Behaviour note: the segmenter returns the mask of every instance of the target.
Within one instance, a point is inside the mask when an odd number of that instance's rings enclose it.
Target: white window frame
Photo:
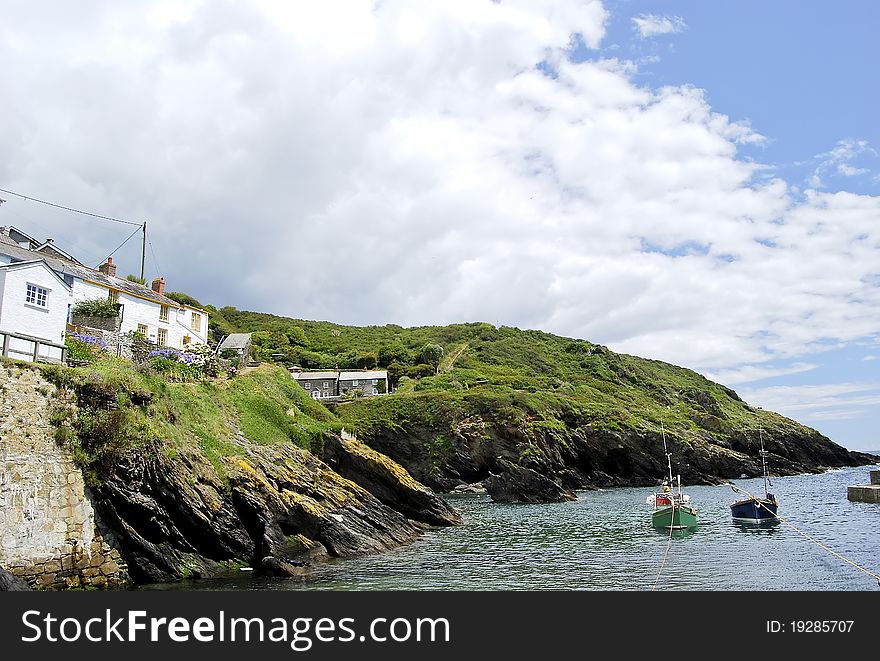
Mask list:
[[[26,291],[25,304],[29,306],[44,310],[48,308],[48,300],[51,289],[35,283],[27,282],[26,285]],[[42,291],[42,304],[39,302],[41,297],[40,294]],[[33,296],[31,295],[33,288]]]
[[[324,389],[328,389],[329,387],[329,383],[328,381],[324,381],[322,385]]]
[[[166,348],[168,341],[168,334],[167,329],[161,328],[157,330],[157,343],[160,348]],[[164,341],[161,337],[164,331],[165,336],[164,337]]]
[[[359,385],[359,381],[357,380],[353,380],[352,382],[352,386],[357,386]]]
[[[191,322],[190,327],[194,332],[201,333],[201,320],[202,314],[195,312],[191,312]]]
[[[169,319],[169,306],[164,305],[160,305],[159,320],[161,322],[168,323]]]
[[[303,384],[303,387],[307,390],[311,390],[311,383],[307,382]]]

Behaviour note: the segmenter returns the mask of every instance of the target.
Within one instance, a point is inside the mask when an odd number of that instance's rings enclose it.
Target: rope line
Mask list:
[[[840,553],[832,549],[802,530],[786,519],[773,512],[760,500],[747,491],[730,484],[734,491],[740,492],[755,500],[761,507],[782,522],[789,526],[808,540],[834,556],[876,580],[880,585],[880,575],[879,575],[851,560]]]
[[[670,521],[669,532],[669,536],[665,553],[653,585],[652,587],[652,591],[656,591],[657,584],[664,568],[669,552],[673,538],[673,530],[675,507],[674,499],[672,502],[672,517]]]

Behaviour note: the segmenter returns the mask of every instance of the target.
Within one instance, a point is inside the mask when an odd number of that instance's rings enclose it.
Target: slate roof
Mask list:
[[[294,379],[301,380],[315,380],[328,379],[326,380],[336,379],[338,373],[334,371],[313,371],[309,372],[303,371],[305,372],[295,372],[291,373]]]
[[[380,379],[387,379],[387,370],[376,370],[372,371],[366,370],[368,371],[344,371],[340,372],[339,377],[340,380],[357,380]]]
[[[170,307],[180,308],[187,307],[200,311],[192,306],[186,306],[154,291],[150,288],[128,280],[124,278],[106,275],[95,269],[79,265],[63,259],[57,258],[43,252],[36,252],[22,248],[12,240],[0,234],[0,252],[18,261],[30,261],[36,259],[44,260],[54,271],[82,279]]]
[[[251,343],[251,333],[232,333],[222,340],[218,348],[219,350],[230,349],[245,349]]]

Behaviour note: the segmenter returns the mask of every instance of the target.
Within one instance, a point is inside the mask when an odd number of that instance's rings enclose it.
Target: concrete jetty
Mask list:
[[[872,470],[870,473],[870,485],[862,485],[848,486],[847,493],[848,500],[855,502],[880,503],[880,470]]]

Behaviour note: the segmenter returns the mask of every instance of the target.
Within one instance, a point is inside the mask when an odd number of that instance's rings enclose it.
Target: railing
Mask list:
[[[44,339],[22,334],[0,331],[0,337],[2,337],[2,351],[0,355],[9,358],[25,357],[20,359],[25,360],[29,359],[33,362],[65,363],[67,349],[65,345],[51,342]],[[41,353],[40,349],[46,347],[59,350],[58,356]],[[27,350],[20,348],[21,341],[28,344]]]

